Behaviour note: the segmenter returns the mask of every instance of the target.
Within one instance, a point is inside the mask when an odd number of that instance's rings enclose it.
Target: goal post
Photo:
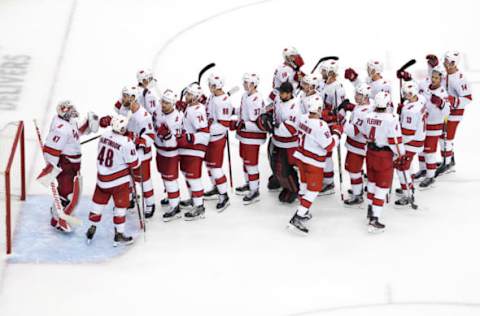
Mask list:
[[[5,151],[8,157],[6,165],[3,171],[5,184],[5,190],[4,194],[5,204],[5,235],[6,253],[11,255],[12,249],[12,199],[14,195],[12,184],[12,181],[20,182],[20,200],[23,201],[26,199],[26,187],[25,164],[25,130],[23,121],[18,121],[7,124],[6,126],[15,125],[15,130],[11,138],[2,139],[2,143],[6,145],[4,148],[3,144],[0,149]],[[19,166],[15,166],[14,163],[17,154],[19,156]],[[14,168],[19,168],[19,173],[17,172],[11,173]],[[8,140],[11,140],[11,145],[7,144]]]

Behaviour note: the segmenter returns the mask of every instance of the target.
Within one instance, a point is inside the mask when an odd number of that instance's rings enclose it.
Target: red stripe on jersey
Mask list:
[[[335,145],[335,142],[333,138],[332,141],[325,149],[327,152],[331,152],[333,149]]]
[[[127,175],[129,175],[129,169],[127,168],[122,170],[121,170],[112,174],[106,175],[102,175],[98,173],[97,174],[98,179],[102,182],[110,182],[118,179]]]
[[[366,143],[359,142],[349,137],[347,137],[347,144],[348,144],[356,148],[363,149],[365,149]]]
[[[466,98],[468,98],[466,99],[472,100],[472,95],[467,95],[462,97]]]
[[[196,131],[198,132],[202,132],[209,133],[209,128],[207,127],[203,127],[205,128],[200,128]]]
[[[429,124],[426,126],[426,130],[430,131],[443,130],[443,124]]]
[[[145,147],[147,148],[143,148],[143,153],[146,154],[150,153],[151,151],[151,147]]]
[[[422,147],[424,143],[423,141],[411,141],[406,144],[406,145],[414,147]]]
[[[137,167],[139,161],[138,160],[137,158],[136,160],[127,164],[129,168],[133,168]]]
[[[47,153],[51,155],[59,157],[61,153],[61,150],[57,150],[53,148],[49,147],[46,145],[44,145],[43,150],[44,153]]]
[[[73,159],[77,159],[81,158],[81,154],[77,154],[79,155],[62,155],[65,156],[66,158]]]
[[[155,135],[153,133],[149,133],[145,135],[149,137],[153,140],[155,140]]]
[[[285,137],[274,135],[273,134],[273,138],[276,140],[280,142],[287,143],[297,141],[298,137],[296,136],[289,137]]]
[[[450,111],[450,115],[463,115],[464,113],[464,109],[451,109]]]
[[[415,135],[415,130],[408,129],[406,128],[402,128],[402,134],[405,135],[411,136]]]
[[[395,145],[396,142],[398,143],[399,144],[403,142],[403,141],[402,137],[397,137],[395,143],[395,138],[393,137],[389,137],[388,139],[388,143],[391,145]]]
[[[218,124],[219,123],[225,127],[229,128],[230,124],[230,121],[224,120],[218,120]]]
[[[291,135],[295,135],[297,131],[295,127],[292,125],[286,122],[285,121],[284,125],[290,133]]]
[[[254,139],[266,139],[267,135],[266,133],[257,132],[253,132],[239,131],[238,134],[240,137]]]
[[[320,162],[324,162],[326,160],[325,156],[320,156],[310,151],[309,151],[302,147],[299,147],[297,150],[306,157],[313,159]]]

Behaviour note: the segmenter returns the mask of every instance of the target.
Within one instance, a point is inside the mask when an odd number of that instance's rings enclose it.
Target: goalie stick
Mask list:
[[[58,185],[55,178],[49,184],[49,188],[51,192],[54,202],[54,207],[58,217],[64,220],[69,224],[73,226],[82,226],[82,220],[78,218],[71,215],[66,214],[63,207],[61,203],[60,196],[58,192]],[[38,126],[37,122],[34,118],[34,123],[36,131],[39,144],[42,151],[43,151],[43,143],[40,130]],[[46,161],[45,159],[45,163],[49,163]]]

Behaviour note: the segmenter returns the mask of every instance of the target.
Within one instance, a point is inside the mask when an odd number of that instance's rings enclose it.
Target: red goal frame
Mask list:
[[[19,120],[14,140],[10,149],[11,149],[7,165],[4,171],[5,177],[5,206],[6,212],[5,216],[6,232],[6,251],[7,255],[12,253],[12,230],[11,223],[12,219],[11,212],[11,200],[12,196],[11,191],[11,184],[10,171],[12,167],[13,161],[19,145],[20,147],[20,159],[21,185],[20,200],[24,201],[26,198],[26,190],[25,167],[25,139],[24,122]]]

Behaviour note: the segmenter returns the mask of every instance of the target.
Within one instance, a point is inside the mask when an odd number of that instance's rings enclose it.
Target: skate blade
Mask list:
[[[401,209],[406,209],[410,208],[410,204],[404,205],[398,205],[394,203],[393,206],[394,209],[403,210]]]
[[[184,220],[187,221],[195,221],[201,219],[205,219],[205,215],[199,215],[201,216],[191,217],[184,217]]]
[[[133,244],[134,242],[133,238],[131,241],[125,242],[115,242],[114,240],[113,245],[113,247],[124,246],[129,246]]]
[[[219,209],[217,209],[217,212],[220,213],[224,211],[230,204],[230,202],[227,202],[227,204],[225,204],[225,206]]]
[[[183,210],[189,210],[193,209],[193,206],[189,205],[191,206],[183,206],[179,205],[180,209]]]
[[[365,207],[365,205],[363,201],[362,203],[350,205],[344,203],[344,207],[346,208],[353,209],[364,209]]]
[[[368,229],[368,233],[372,234],[376,234],[383,233],[385,230],[385,228],[377,228],[370,225],[369,225]]]
[[[418,186],[417,189],[420,191],[427,191],[433,188],[435,188],[435,184],[432,184],[426,187],[422,187]]]
[[[300,236],[308,236],[308,233],[302,231],[298,229],[298,228],[293,225],[289,223],[290,224],[287,224],[286,228],[293,233],[294,233]]]
[[[259,202],[259,200],[261,199],[257,198],[255,199],[254,199],[250,201],[242,201],[243,203],[243,205],[248,205],[253,204]]]
[[[335,192],[335,190],[329,190],[324,192],[320,192],[319,191],[318,196],[322,196],[333,195]]]
[[[207,201],[216,200],[218,199],[218,194],[214,195],[208,196],[204,196],[203,199],[205,200],[209,200]]]
[[[235,190],[235,194],[239,196],[245,196],[250,192],[248,191],[240,192],[236,191]]]
[[[162,217],[163,222],[169,222],[182,218],[182,216],[183,215],[179,214],[177,215],[176,215],[172,217],[168,218],[164,218]]]

